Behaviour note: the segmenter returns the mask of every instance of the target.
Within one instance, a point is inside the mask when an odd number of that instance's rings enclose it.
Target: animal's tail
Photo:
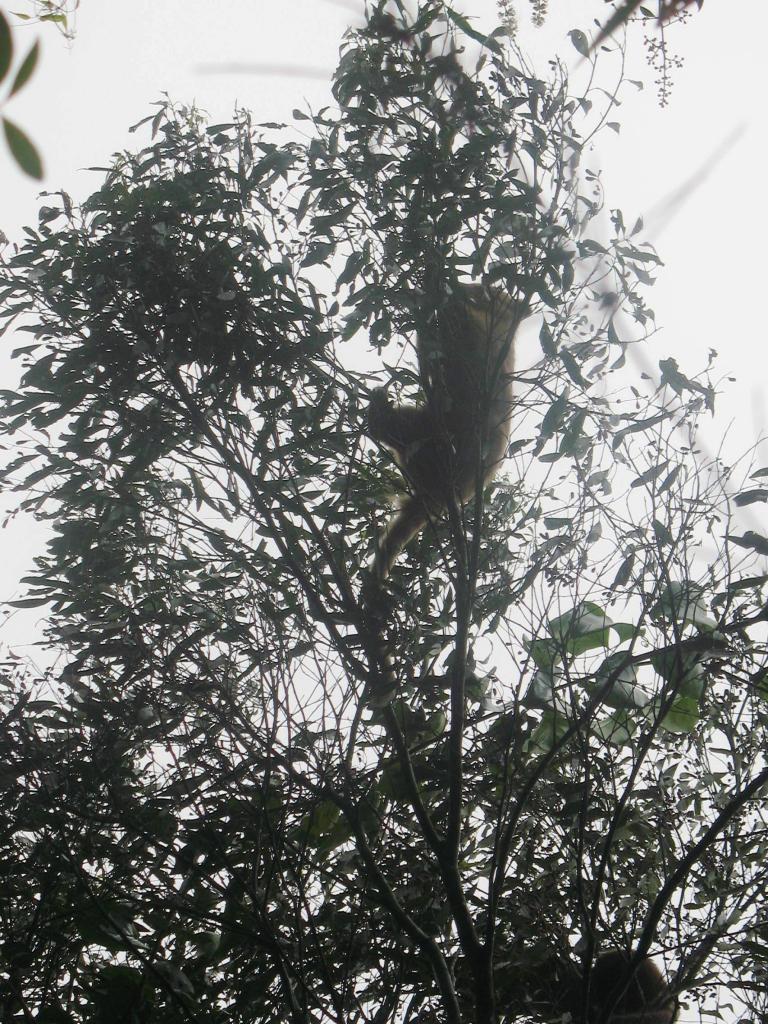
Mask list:
[[[409,495],[403,501],[400,507],[390,520],[380,537],[373,563],[374,574],[379,582],[387,579],[400,553],[408,543],[429,521],[429,515],[422,500],[413,495]]]
[[[404,498],[379,537],[375,554],[371,565],[372,577],[364,592],[363,600],[369,612],[372,629],[376,636],[377,658],[379,665],[379,680],[368,690],[367,703],[373,707],[382,707],[389,703],[397,692],[397,676],[393,659],[385,638],[385,627],[383,610],[381,605],[382,593],[381,585],[387,578],[400,553],[407,544],[428,522],[429,516],[423,502],[411,494]]]

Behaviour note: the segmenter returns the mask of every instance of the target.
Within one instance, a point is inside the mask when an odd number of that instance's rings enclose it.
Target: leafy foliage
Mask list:
[[[35,146],[23,130],[6,116],[1,118],[6,143],[11,154],[20,168],[31,177],[38,179],[42,178],[42,164]],[[39,57],[39,45],[36,41],[30,48],[13,76],[7,91],[6,102],[21,90],[33,74]],[[13,63],[14,51],[13,37],[10,26],[2,9],[0,9],[0,86],[2,86],[10,71]]]
[[[678,985],[700,1000],[734,987],[757,1018],[764,1011],[765,877],[765,578],[743,571],[725,534],[728,469],[691,460],[696,416],[712,408],[712,388],[666,360],[649,395],[626,383],[627,320],[639,341],[654,325],[641,291],[659,260],[613,210],[610,239],[593,236],[603,204],[599,178],[585,166],[592,99],[571,96],[559,69],[545,82],[497,35],[483,41],[478,68],[468,71],[463,45],[480,34],[453,9],[427,1],[414,22],[383,4],[345,41],[333,88],[338,108],[298,114],[304,142],[280,125],[254,127],[246,113],[209,127],[197,112],[163,103],[140,127],[152,135],[144,150],[120,155],[82,208],[58,193],[1,268],[3,320],[27,334],[20,387],[2,392],[5,431],[17,445],[2,478],[52,531],[18,605],[49,607],[48,638],[68,655],[58,679],[34,680],[10,663],[2,681],[5,703],[1,908],[5,1013],[55,1021],[230,1021],[547,1019],[585,1004],[581,968],[606,946],[666,953],[679,968]],[[368,698],[382,678],[380,621],[361,598],[373,539],[384,517],[389,465],[364,441],[365,335],[384,356],[397,391],[417,394],[418,378],[398,349],[427,323],[441,295],[472,276],[530,304],[542,355],[520,377],[509,479],[414,542],[391,581],[385,639],[397,673],[396,699],[378,708]]]

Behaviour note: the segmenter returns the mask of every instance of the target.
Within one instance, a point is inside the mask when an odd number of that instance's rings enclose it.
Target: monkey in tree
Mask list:
[[[643,959],[631,970],[631,956],[618,950],[608,950],[598,956],[589,975],[589,991],[586,1024],[672,1024],[677,1017],[678,1005],[662,972],[653,961],[647,958]],[[583,1013],[583,980],[574,990],[573,1005],[569,1007],[574,1020],[581,1021]]]
[[[386,579],[403,548],[429,521],[440,516],[448,508],[464,504],[492,479],[501,464],[507,447],[513,403],[514,336],[527,311],[526,303],[513,301],[501,289],[471,284],[461,285],[441,303],[427,326],[417,333],[417,358],[426,401],[417,405],[392,405],[383,387],[373,391],[368,411],[368,434],[391,451],[409,489],[381,535],[372,566],[377,584]]]

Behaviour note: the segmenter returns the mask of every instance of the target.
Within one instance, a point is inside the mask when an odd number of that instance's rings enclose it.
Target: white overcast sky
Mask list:
[[[672,48],[685,57],[668,108],[659,109],[651,71],[644,63],[641,32],[631,34],[629,77],[647,81],[642,94],[629,89],[615,119],[623,124],[620,136],[604,131],[595,160],[602,170],[608,207],[621,207],[628,224],[641,214],[646,220],[645,238],[655,244],[665,264],[649,296],[660,330],[647,350],[648,365],[655,367],[659,359],[673,354],[687,373],[703,368],[709,348],[718,350],[720,374],[734,376],[718,399],[715,421],[706,432],[711,449],[724,439],[731,459],[767,433],[766,234],[765,177],[767,0],[706,0],[703,9],[671,34]],[[45,189],[64,189],[80,201],[99,184],[99,177],[83,168],[105,164],[112,152],[138,144],[126,129],[148,114],[163,92],[178,102],[194,101],[216,120],[228,120],[236,102],[252,110],[255,121],[289,121],[294,107],[318,107],[330,101],[329,81],[344,28],[357,22],[362,4],[345,0],[81,0],[74,43],[68,47],[52,28],[28,27],[15,34],[24,46],[39,34],[44,45],[41,65],[27,88],[5,111],[32,135],[45,157]],[[551,0],[546,26],[538,30],[530,25],[528,0],[518,0],[521,45],[544,77],[548,58],[558,53],[578,75],[578,57],[566,36],[575,26],[589,32],[606,7],[598,0]],[[40,186],[21,176],[0,146],[0,228],[13,242],[24,223],[35,223]],[[40,544],[40,532],[19,522],[0,535],[0,601],[18,594],[17,580]],[[456,0],[455,6],[474,16],[478,27],[487,30],[495,24],[494,0]],[[758,463],[768,466],[768,446],[764,446]]]

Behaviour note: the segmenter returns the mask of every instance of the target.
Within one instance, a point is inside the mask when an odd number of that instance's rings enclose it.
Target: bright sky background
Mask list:
[[[601,166],[608,207],[620,207],[629,225],[641,214],[646,222],[645,238],[655,244],[665,265],[648,297],[660,330],[647,349],[647,367],[655,368],[659,359],[673,354],[687,374],[703,369],[710,347],[718,351],[723,387],[705,442],[711,452],[724,442],[728,458],[735,458],[768,432],[765,398],[768,369],[766,314],[766,240],[765,169],[766,94],[764,45],[768,34],[767,0],[707,0],[702,10],[669,34],[673,50],[685,57],[668,107],[660,110],[650,68],[645,64],[641,30],[630,34],[628,77],[646,81],[643,93],[628,89],[615,118],[623,124],[620,136],[605,130],[590,166]],[[25,50],[37,34],[44,40],[41,65],[26,89],[4,111],[32,136],[45,157],[45,189],[65,191],[82,201],[102,180],[84,167],[105,165],[113,152],[138,145],[126,129],[147,115],[164,92],[178,102],[194,101],[216,121],[227,121],[236,103],[252,109],[255,121],[290,121],[292,108],[331,103],[329,82],[345,27],[360,23],[358,0],[81,0],[74,42],[69,48],[51,27],[28,27],[15,33]],[[577,76],[579,59],[566,35],[575,26],[589,32],[606,7],[598,0],[551,0],[546,26],[537,30],[530,24],[528,0],[518,0],[520,43],[544,78],[549,58],[558,53]],[[24,223],[36,223],[39,186],[21,175],[0,146],[0,228],[13,242]],[[0,535],[0,601],[18,595],[18,580],[42,542],[34,524],[17,522]],[[456,7],[473,16],[478,27],[488,31],[496,23],[494,0],[456,0]],[[4,636],[19,641],[28,630],[25,616],[7,625]],[[753,519],[743,525],[768,534],[768,527]],[[768,447],[764,445],[756,464],[768,466]]]

